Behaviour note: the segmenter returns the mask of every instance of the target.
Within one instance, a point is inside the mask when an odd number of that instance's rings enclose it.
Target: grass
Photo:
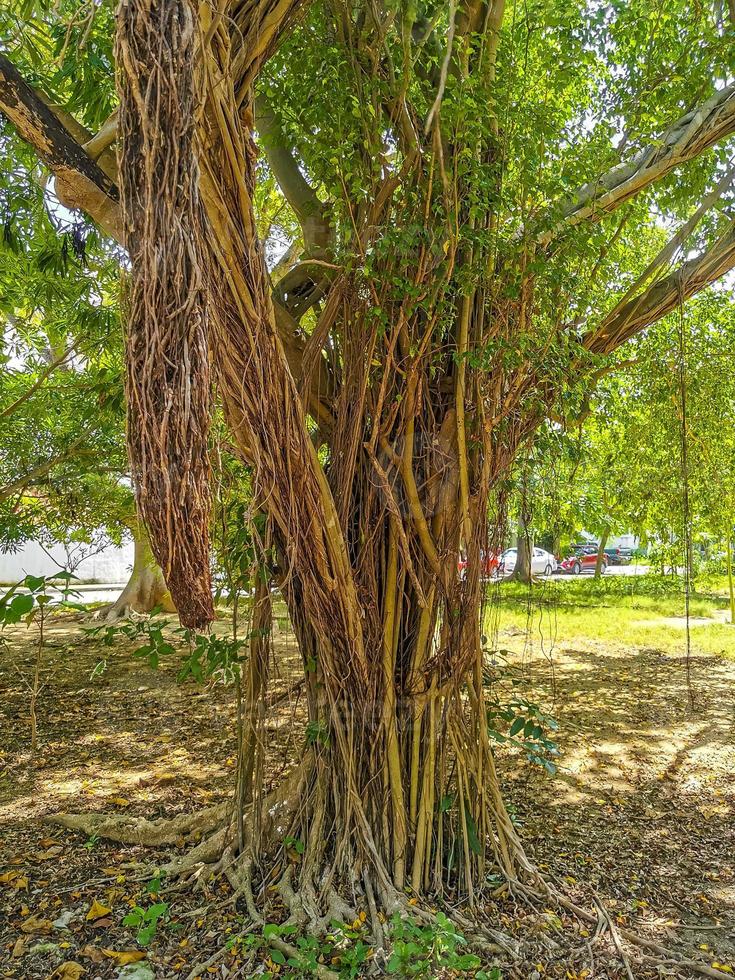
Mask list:
[[[626,647],[655,649],[669,654],[684,653],[686,649],[685,600],[682,580],[656,575],[636,577],[582,578],[569,581],[551,581],[529,587],[510,582],[489,586],[489,602],[486,617],[486,630],[491,637],[498,630],[498,646],[521,653],[531,641],[546,650],[559,644],[615,644]],[[696,582],[690,598],[690,631],[692,652],[696,654],[717,655],[735,659],[735,627],[730,624],[726,579],[710,577]]]

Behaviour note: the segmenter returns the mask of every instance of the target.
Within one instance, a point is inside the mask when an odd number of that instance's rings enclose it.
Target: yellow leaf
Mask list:
[[[95,898],[86,916],[86,921],[91,922],[95,921],[107,915],[111,912],[111,909],[99,902]]]
[[[126,950],[120,951],[103,948],[102,953],[107,957],[114,960],[121,965],[125,965],[141,961],[146,958],[146,953],[139,950]]]
[[[72,961],[68,961],[63,963],[58,967],[54,971],[47,980],[78,980],[87,971],[79,964]]]
[[[27,934],[50,934],[52,927],[51,921],[45,919],[40,919],[35,915],[27,918],[21,925],[21,931]]]
[[[6,884],[11,882],[15,879],[19,877],[19,872],[15,871],[9,871],[0,875],[0,883]]]
[[[126,798],[118,796],[110,797],[110,802],[118,806],[123,807],[130,805],[130,800]]]

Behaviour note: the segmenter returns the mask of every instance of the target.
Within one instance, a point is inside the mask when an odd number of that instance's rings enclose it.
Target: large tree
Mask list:
[[[305,844],[295,889],[285,880],[280,889],[298,918],[315,923],[340,910],[341,897],[364,891],[369,905],[398,906],[403,888],[477,896],[492,866],[514,881],[528,866],[497,787],[484,701],[480,557],[498,529],[488,527],[488,501],[522,445],[551,411],[564,414],[607,355],[735,266],[735,230],[726,209],[735,115],[732,26],[711,9],[677,0],[665,8],[645,0],[616,4],[471,0],[404,4],[233,0],[198,6],[189,0],[123,0],[118,11],[116,49],[120,105],[113,114],[109,75],[93,90],[63,64],[82,63],[92,76],[109,68],[110,10],[100,6],[101,27],[43,6],[32,41],[54,37],[62,71],[46,71],[21,29],[10,60],[0,55],[0,107],[55,177],[56,193],[68,208],[81,208],[129,251],[127,351],[131,455],[141,509],[183,622],[200,628],[213,618],[208,561],[209,477],[207,451],[210,368],[237,451],[252,468],[255,499],[270,521],[283,590],[303,658],[312,738],[294,776],[256,822],[260,838],[244,845],[244,868],[287,834]],[[253,139],[256,131],[269,169],[302,230],[283,261],[294,265],[271,285],[253,211],[254,190],[262,176]],[[680,229],[660,251],[654,222]],[[251,704],[262,689],[262,671],[250,669]],[[466,576],[456,575],[460,549],[468,557]]]

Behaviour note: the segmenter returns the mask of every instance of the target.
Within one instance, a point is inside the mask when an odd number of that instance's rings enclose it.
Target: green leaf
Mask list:
[[[513,723],[510,728],[509,734],[511,737],[517,735],[524,727],[527,721],[522,716],[518,716]]]

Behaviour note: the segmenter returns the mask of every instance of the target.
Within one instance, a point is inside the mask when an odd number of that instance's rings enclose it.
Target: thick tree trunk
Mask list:
[[[499,545],[487,539],[487,502],[494,479],[509,465],[525,432],[517,420],[499,434],[482,420],[504,410],[503,386],[490,397],[466,355],[494,328],[483,312],[489,299],[482,285],[469,295],[446,283],[445,313],[414,306],[405,291],[392,295],[392,265],[371,279],[368,291],[347,273],[335,284],[304,350],[300,391],[279,337],[252,208],[255,156],[250,133],[250,92],[237,92],[229,26],[205,4],[200,9],[203,44],[198,142],[204,231],[198,240],[214,362],[225,416],[242,455],[253,465],[253,491],[267,513],[286,571],[282,585],[302,654],[309,715],[300,771],[298,806],[286,808],[278,839],[299,839],[304,852],[280,890],[294,917],[317,931],[334,912],[337,893],[391,911],[404,905],[407,885],[418,894],[447,891],[474,899],[492,867],[512,881],[529,867],[501,799],[490,743],[485,702],[480,575],[481,555]],[[340,338],[340,386],[325,412],[314,411],[330,449],[326,466],[306,423],[309,381],[318,371],[327,334],[333,327]],[[407,195],[403,221],[422,224],[436,186],[428,178],[419,195]],[[387,216],[392,197],[382,190],[382,173],[366,221],[366,242]],[[260,669],[250,671],[244,702],[262,707],[265,686]],[[434,330],[446,331],[446,357],[435,370],[428,342]],[[437,274],[426,254],[415,271],[423,290],[433,290]],[[254,18],[250,36],[237,38],[237,53],[264,49]],[[502,315],[509,330],[521,314],[513,304],[503,306]],[[456,570],[460,545],[468,557],[467,576],[460,582]],[[532,289],[522,284],[520,306],[532,308]],[[374,372],[374,360],[402,367]],[[268,869],[265,841],[257,864]],[[151,16],[144,28],[155,36],[157,20]],[[246,755],[244,776],[258,768]],[[181,64],[183,90],[193,82]],[[144,142],[130,147],[145,155]],[[384,321],[372,315],[382,306]]]
[[[104,613],[106,620],[111,621],[126,617],[132,612],[141,613],[150,613],[153,609],[158,608],[165,612],[176,612],[161,569],[153,556],[147,534],[140,524],[136,524],[132,529],[134,544],[134,562],[128,582],[118,598]]]

